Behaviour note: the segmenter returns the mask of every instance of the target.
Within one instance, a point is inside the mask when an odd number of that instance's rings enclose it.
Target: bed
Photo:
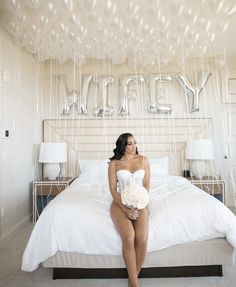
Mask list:
[[[41,263],[46,268],[53,268],[53,278],[104,278],[123,277],[127,276],[123,259],[121,255],[121,240],[112,222],[109,210],[112,199],[108,189],[107,172],[107,161],[102,160],[96,161],[81,160],[81,174],[71,185],[47,205],[35,225],[23,256],[22,265],[22,271],[35,271]],[[236,217],[229,209],[218,200],[193,185],[185,178],[178,176],[170,176],[165,172],[167,163],[166,159],[150,160],[151,166],[151,181],[149,211],[150,209],[150,218],[147,254],[140,277],[202,276],[211,275],[222,276],[222,264],[233,264],[233,253],[236,246]],[[160,172],[155,174],[156,169]]]

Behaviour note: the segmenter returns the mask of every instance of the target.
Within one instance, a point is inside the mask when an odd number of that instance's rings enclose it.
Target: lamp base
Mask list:
[[[191,165],[191,169],[193,176],[194,176],[199,179],[201,179],[207,175],[207,170],[205,160],[193,160]]]
[[[50,180],[57,180],[55,179],[59,176],[60,172],[60,164],[58,163],[44,163],[44,177],[48,178]]]

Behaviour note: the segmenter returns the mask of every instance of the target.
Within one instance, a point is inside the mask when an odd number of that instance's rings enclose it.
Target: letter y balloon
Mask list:
[[[199,103],[200,95],[209,78],[212,74],[212,73],[206,70],[204,71],[203,71],[201,76],[199,79],[197,84],[195,85],[191,84],[187,78],[186,74],[185,76],[181,74],[177,75],[176,78],[182,87],[185,91],[188,97],[188,103],[189,101],[188,109],[190,113],[194,112],[199,111]]]

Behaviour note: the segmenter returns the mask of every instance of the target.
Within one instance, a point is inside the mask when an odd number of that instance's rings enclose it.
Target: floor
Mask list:
[[[74,286],[85,287],[104,287],[108,286],[119,287],[127,286],[127,279],[98,279],[56,280],[52,280],[52,270],[40,267],[35,271],[31,273],[22,272],[20,268],[21,266],[22,255],[32,229],[34,225],[29,224],[11,240],[0,248],[0,286],[9,287],[19,287],[17,286],[26,287],[57,287],[61,286],[66,287]],[[156,286],[167,287],[183,287],[187,286],[194,287],[208,287],[212,286],[217,287],[221,286],[228,287],[236,287],[236,264],[234,265],[228,265],[223,267],[224,277],[209,277],[187,278],[176,278],[140,279],[139,281],[140,287],[145,286],[152,287]]]

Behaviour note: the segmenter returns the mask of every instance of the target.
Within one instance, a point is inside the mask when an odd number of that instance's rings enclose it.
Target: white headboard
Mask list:
[[[113,150],[115,147],[115,142],[119,135],[125,132],[129,132],[133,134],[137,140],[139,153],[151,158],[159,158],[164,156],[168,156],[170,161],[170,174],[175,175],[180,175],[184,164],[184,150],[187,139],[199,137],[212,137],[212,118],[147,118],[143,119],[137,118],[81,118],[79,119],[55,119],[43,121],[43,142],[66,142],[68,146],[68,161],[62,169],[63,175],[72,176],[77,176],[79,173],[79,159],[107,159],[113,155]]]

